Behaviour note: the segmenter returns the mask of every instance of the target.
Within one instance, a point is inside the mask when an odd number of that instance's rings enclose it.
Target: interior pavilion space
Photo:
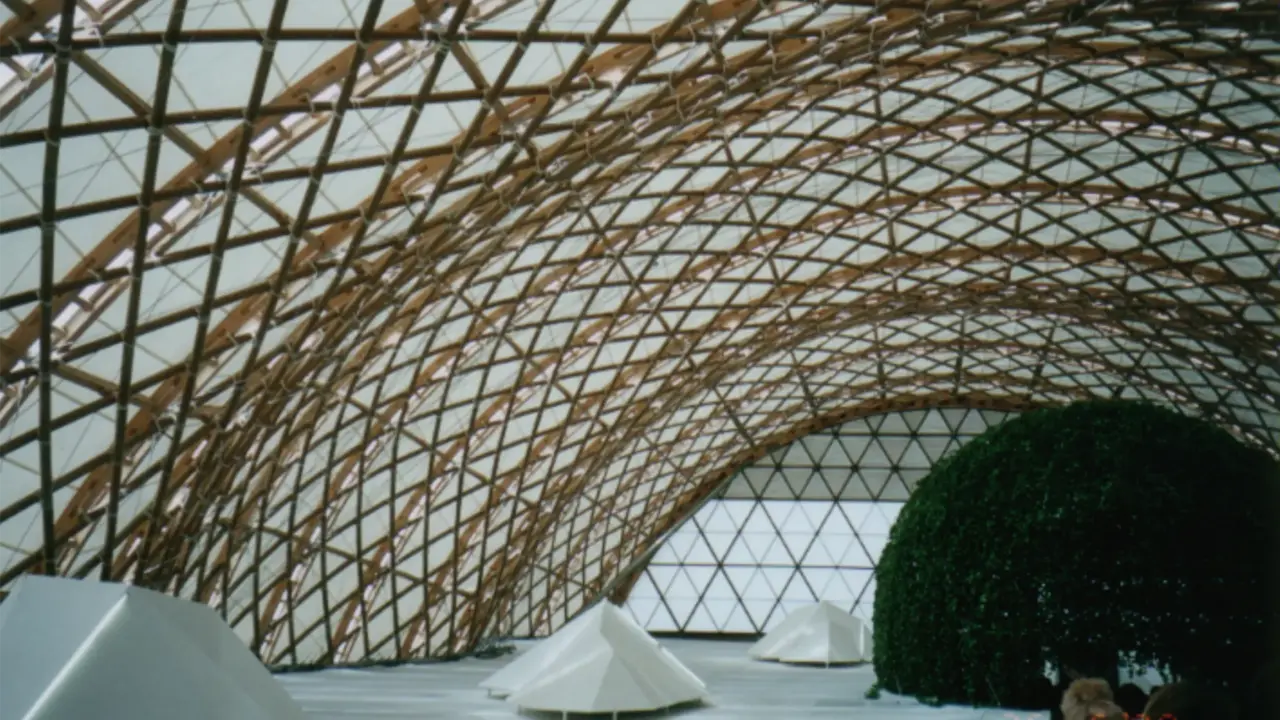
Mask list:
[[[0,660],[0,716],[56,719],[69,672],[117,684],[107,646],[158,648],[189,629],[128,641],[162,617],[235,636],[220,678],[262,708],[294,703],[305,718],[508,718],[561,709],[492,699],[477,684],[594,606],[621,608],[576,636],[612,643],[617,672],[643,676],[649,637],[705,686],[705,704],[671,712],[692,718],[1047,719],[1050,712],[930,704],[890,692],[875,698],[870,646],[879,561],[899,513],[937,462],[1008,419],[1085,400],[1142,400],[1212,424],[1242,444],[1280,458],[1280,4],[1263,0],[0,0],[0,645],[31,659],[49,639],[21,613],[77,613],[79,587],[115,588],[19,708],[15,659]],[[868,629],[859,664],[811,668],[750,660],[746,648],[794,611],[822,599]],[[153,717],[136,697],[98,717]],[[180,662],[139,649],[162,675]],[[201,717],[193,705],[167,717]]]

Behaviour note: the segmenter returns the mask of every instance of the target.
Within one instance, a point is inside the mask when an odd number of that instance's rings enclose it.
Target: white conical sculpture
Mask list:
[[[220,720],[226,718],[250,720],[302,720],[303,711],[245,645],[210,607],[131,586],[42,576],[24,576],[0,606],[0,718],[19,720],[53,720],[61,718],[94,718],[98,720]]]
[[[800,608],[790,614],[775,628],[749,649],[748,653],[751,658],[802,664],[823,664],[864,662],[870,659],[869,633],[860,620],[827,601]]]
[[[706,686],[626,614],[608,602],[602,602],[567,625],[543,643],[521,657],[482,684],[494,692],[507,693],[507,701],[522,709],[571,713],[610,713],[656,710],[707,699]]]
[[[501,698],[505,697],[518,688],[522,686],[546,667],[550,660],[556,656],[560,648],[578,632],[591,617],[591,612],[579,615],[554,634],[539,642],[527,651],[521,654],[503,668],[480,683],[479,687],[488,690],[491,696]]]

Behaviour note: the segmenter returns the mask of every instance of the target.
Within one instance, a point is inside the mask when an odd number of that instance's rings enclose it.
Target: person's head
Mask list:
[[[1106,680],[1097,678],[1078,678],[1073,681],[1064,693],[1060,707],[1065,720],[1125,720],[1124,711],[1115,703],[1110,685]]]

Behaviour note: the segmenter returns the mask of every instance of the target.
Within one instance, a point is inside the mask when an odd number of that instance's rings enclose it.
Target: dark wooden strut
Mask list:
[[[63,122],[73,20],[76,4],[73,0],[63,0],[55,59],[54,94],[50,103],[48,124],[51,132],[45,147],[43,189],[41,211],[40,282],[41,291],[40,306],[39,381],[39,419],[40,431],[39,450],[43,562],[41,570],[48,575],[57,575],[54,517],[52,431],[52,377],[51,373],[54,313],[51,289],[54,279],[56,226],[54,218],[57,205],[60,143],[56,135]]]
[[[161,42],[162,47],[155,94],[150,117],[143,184],[139,197],[139,222],[132,253],[130,272],[128,307],[125,330],[125,337],[136,337],[145,263],[148,255],[147,246],[151,217],[151,205],[155,189],[162,137],[178,43],[177,37],[181,31],[186,12],[187,0],[174,0],[166,29]],[[132,391],[135,342],[122,343],[121,373],[116,406],[115,436],[113,446],[112,469],[108,500],[106,532],[102,548],[101,579],[106,582],[114,579],[113,570],[121,485],[125,469],[126,432]]]
[[[182,448],[182,441],[191,407],[208,332],[212,306],[215,300],[227,241],[230,233],[241,180],[253,139],[250,131],[255,123],[269,76],[276,47],[276,38],[283,24],[289,0],[275,0],[266,32],[262,37],[262,46],[252,88],[244,116],[216,239],[210,258],[210,269],[208,274],[191,355],[185,374],[185,384],[174,423],[170,443],[159,478],[150,518],[145,528],[135,567],[135,583],[142,585],[150,584],[153,570],[147,563],[157,537],[163,530],[163,521],[169,499],[169,487],[175,463]],[[371,4],[380,5],[379,0],[372,0]]]

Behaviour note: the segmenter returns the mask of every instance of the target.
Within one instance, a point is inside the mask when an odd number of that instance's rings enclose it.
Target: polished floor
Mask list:
[[[712,704],[671,714],[686,720],[916,720],[1047,720],[1048,713],[960,707],[926,708],[915,701],[886,694],[873,701],[863,696],[875,677],[870,666],[835,668],[804,668],[752,661],[746,657],[747,643],[706,640],[668,640],[663,643],[708,685]],[[502,658],[420,666],[283,674],[277,677],[313,720],[348,720],[365,717],[374,720],[495,720],[543,716],[519,714],[514,706],[488,697],[476,684],[514,658],[510,655]]]

